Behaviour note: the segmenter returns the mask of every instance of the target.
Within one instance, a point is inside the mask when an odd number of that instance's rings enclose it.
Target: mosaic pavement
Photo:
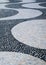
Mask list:
[[[0,64],[3,65],[46,65],[46,0],[0,0]]]

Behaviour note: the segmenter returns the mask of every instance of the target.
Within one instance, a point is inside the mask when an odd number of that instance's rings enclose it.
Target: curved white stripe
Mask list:
[[[30,55],[20,53],[14,52],[0,52],[0,65],[46,65],[46,61],[45,63],[44,61],[39,59],[40,58],[36,58]]]
[[[26,4],[22,5],[22,6],[30,8],[36,8],[39,9],[37,8],[42,9],[46,9],[46,7],[45,7],[38,5],[42,3],[28,3],[30,4]]]
[[[0,0],[0,3],[5,2],[9,2],[9,0]]]
[[[36,0],[23,0],[21,1],[25,3],[26,1],[26,3],[29,2],[36,2]]]
[[[0,20],[8,20],[19,19],[32,18],[39,16],[43,13],[42,12],[38,10],[30,9],[14,9],[17,10],[19,13],[18,14],[13,16],[2,18],[0,18]]]
[[[6,9],[5,5],[8,5],[6,4],[0,4],[0,9]]]
[[[21,42],[27,45],[38,48],[45,49],[46,49],[46,20],[31,20],[33,21],[29,21],[21,23],[15,26],[11,29],[11,32],[12,34],[15,38],[16,39]]]

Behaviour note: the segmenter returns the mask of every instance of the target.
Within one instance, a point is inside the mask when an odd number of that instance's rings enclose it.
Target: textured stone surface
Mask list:
[[[23,43],[33,47],[44,49],[46,49],[46,20],[31,20],[33,21],[29,21],[21,23],[15,26],[11,29],[12,35],[18,40]]]
[[[42,9],[46,9],[46,7],[39,5],[44,3],[41,3],[43,2],[39,3],[29,3],[22,5],[23,7],[32,8]]]
[[[46,65],[46,61],[45,63],[44,61],[34,57],[29,55],[20,53],[12,52],[0,52],[0,64],[3,65]]]
[[[31,64],[30,63],[30,60],[36,63],[33,59],[34,59],[38,59],[39,57],[38,63],[39,61],[41,64],[40,65],[43,63],[43,65],[45,65],[46,59],[46,49],[41,48],[43,49],[32,47],[29,45],[26,44],[28,43],[25,44],[21,42],[14,38],[14,37],[11,32],[11,29],[16,25],[20,23],[29,21],[30,19],[30,21],[35,20],[39,20],[40,19],[41,20],[46,19],[46,6],[45,8],[46,4],[44,5],[43,1],[44,2],[46,2],[46,0],[0,0],[0,54],[1,60],[0,58],[1,62],[0,60],[1,64],[2,65],[7,65],[9,62],[9,65],[12,64],[10,65],[14,65],[14,62],[15,64],[15,65],[17,64],[17,62],[15,63],[14,60],[16,57],[18,58],[18,64],[19,62],[19,61],[20,56],[22,60],[24,60],[24,58],[21,57],[25,57],[25,59],[26,57],[25,62],[26,60],[27,62],[24,63],[27,65]],[[30,5],[31,3],[31,6],[28,7],[28,5]],[[4,53],[5,50],[7,53]],[[28,57],[30,57],[33,58],[31,59]],[[22,5],[26,5],[26,7],[24,6]],[[27,59],[28,59],[29,58],[29,60],[28,62]],[[3,53],[1,53],[2,50]],[[12,50],[13,53],[11,53]],[[17,56],[15,56],[16,54]],[[13,59],[11,59],[12,57]],[[33,2],[35,3],[32,3]],[[43,5],[40,5],[41,4]],[[36,6],[37,5],[39,6]],[[9,61],[10,60],[12,61]]]
[[[0,18],[9,17],[17,14],[18,12],[19,11],[7,9],[0,9]]]
[[[42,12],[38,10],[30,9],[16,9],[19,13],[19,14],[9,17],[4,18],[0,18],[0,20],[8,20],[19,19],[23,19],[32,18],[42,15]],[[31,14],[30,15],[30,13],[31,13]]]

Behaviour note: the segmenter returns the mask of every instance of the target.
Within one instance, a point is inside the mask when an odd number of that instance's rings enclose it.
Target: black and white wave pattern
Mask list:
[[[0,63],[3,63],[0,65],[9,65],[7,64],[12,65],[46,65],[46,0],[1,0],[0,3],[0,52],[1,50],[0,55]],[[19,59],[20,57],[20,61]],[[18,60],[18,64],[17,62]],[[10,59],[7,59],[8,58]]]

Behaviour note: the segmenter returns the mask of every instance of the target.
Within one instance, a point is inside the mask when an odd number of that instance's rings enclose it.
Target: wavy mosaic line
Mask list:
[[[46,65],[46,6],[44,5],[45,1],[42,0],[42,2],[38,0],[38,2],[35,0],[26,0],[20,1],[22,0],[15,0],[17,1],[13,0],[6,0],[8,1],[1,0],[0,3],[0,7],[1,5],[0,10],[0,50],[1,52],[2,51],[1,53],[0,51],[0,62],[1,65],[7,64],[14,65],[12,64],[20,65],[24,65],[22,64],[27,65],[35,65],[33,64],[38,65]],[[9,52],[7,51],[12,51],[14,52]],[[19,62],[22,60],[22,63]],[[8,52],[4,52],[3,52],[4,51],[6,51]],[[12,62],[9,61],[11,60]],[[18,64],[17,62],[18,59]],[[20,61],[19,59],[20,57]],[[15,59],[15,63],[14,61]],[[15,6],[17,7],[14,7]],[[40,19],[42,20],[39,20]]]

